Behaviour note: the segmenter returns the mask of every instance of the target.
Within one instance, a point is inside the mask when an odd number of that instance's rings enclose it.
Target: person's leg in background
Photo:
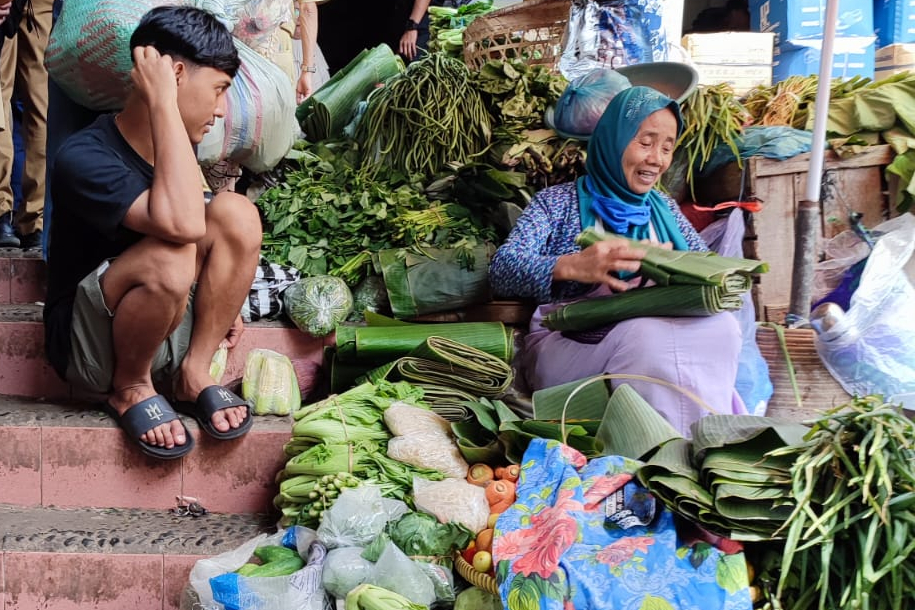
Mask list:
[[[27,18],[22,21],[16,40],[17,56],[15,60],[15,93],[23,104],[22,125],[26,151],[22,183],[23,196],[21,209],[17,212],[17,225],[23,249],[40,248],[42,243],[43,215],[45,194],[48,96],[48,75],[44,64],[45,50],[48,45],[52,23],[53,0],[32,0],[34,23],[30,30]]]
[[[20,247],[20,240],[14,231],[14,202],[11,187],[13,155],[11,100],[13,92],[13,86],[16,50],[16,39],[2,39],[2,51],[0,51],[0,117],[4,125],[4,129],[0,130],[0,247]]]

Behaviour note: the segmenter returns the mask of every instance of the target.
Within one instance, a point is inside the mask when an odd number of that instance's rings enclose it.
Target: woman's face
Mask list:
[[[622,169],[630,190],[637,194],[646,194],[652,189],[670,165],[677,137],[677,121],[672,111],[666,108],[650,114],[642,123],[637,133],[625,149],[622,158]]]

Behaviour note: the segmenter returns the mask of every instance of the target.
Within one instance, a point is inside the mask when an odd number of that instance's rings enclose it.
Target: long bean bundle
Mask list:
[[[464,164],[486,151],[489,145],[492,131],[490,117],[478,91],[472,84],[470,71],[462,61],[438,53],[434,53],[410,64],[404,73],[392,78],[370,95],[367,108],[356,131],[356,139],[361,146],[363,168],[376,170],[383,167],[399,171],[408,177],[418,174],[430,177],[450,163]]]
[[[802,444],[772,453],[795,458],[792,470],[793,492],[798,506],[787,522],[787,539],[782,561],[777,608],[833,610],[898,610],[909,606],[915,580],[915,425],[898,406],[887,404],[879,397],[859,398],[826,412],[814,425]]]

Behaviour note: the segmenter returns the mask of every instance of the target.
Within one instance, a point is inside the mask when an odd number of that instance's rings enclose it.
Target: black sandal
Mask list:
[[[176,401],[174,407],[179,412],[193,417],[208,435],[219,440],[231,440],[242,436],[248,432],[253,424],[253,419],[250,405],[243,399],[231,391],[220,385],[213,385],[202,390],[195,402],[185,401]],[[215,413],[224,409],[239,406],[247,406],[247,416],[238,428],[231,428],[225,432],[219,431],[213,424],[211,418]]]
[[[195,441],[182,422],[185,432],[186,443],[177,445],[169,449],[144,442],[139,437],[160,425],[180,419],[163,395],[156,395],[131,406],[122,416],[108,403],[104,403],[104,409],[124,431],[130,439],[145,455],[164,460],[177,459],[189,453],[193,449]]]

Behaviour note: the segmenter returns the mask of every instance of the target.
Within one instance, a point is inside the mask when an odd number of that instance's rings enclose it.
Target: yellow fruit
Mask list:
[[[492,528],[488,528],[478,532],[475,542],[478,551],[486,551],[491,552],[494,532]]]
[[[494,528],[497,520],[500,515],[499,513],[493,513],[489,515],[487,522],[487,528],[491,528],[490,529]]]
[[[472,564],[475,570],[482,573],[487,573],[492,567],[492,554],[486,551],[477,551],[474,556]]]

